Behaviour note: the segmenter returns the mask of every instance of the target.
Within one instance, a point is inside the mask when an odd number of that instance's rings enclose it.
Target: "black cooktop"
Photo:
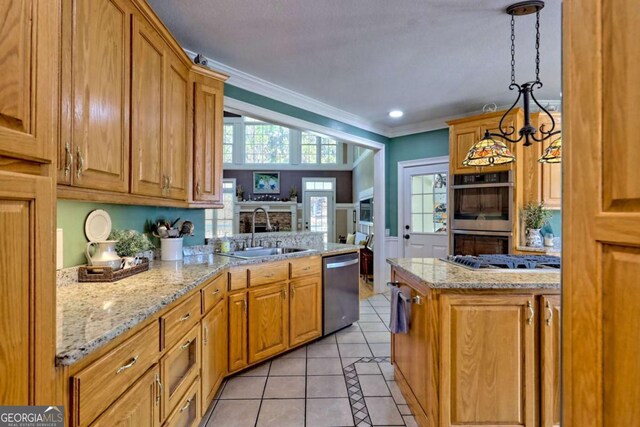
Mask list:
[[[473,269],[559,269],[561,265],[561,260],[559,256],[537,255],[492,255],[467,256],[463,255],[448,256],[447,261]]]

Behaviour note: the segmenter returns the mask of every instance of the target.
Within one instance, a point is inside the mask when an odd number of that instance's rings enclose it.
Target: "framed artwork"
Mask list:
[[[280,172],[253,172],[253,194],[280,194]]]

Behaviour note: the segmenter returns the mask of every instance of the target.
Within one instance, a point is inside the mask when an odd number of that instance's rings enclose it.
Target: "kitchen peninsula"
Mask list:
[[[398,286],[411,303],[410,326],[409,334],[392,334],[392,357],[397,381],[421,426],[492,425],[529,426],[559,426],[560,274],[558,270],[542,271],[520,270],[516,272],[505,270],[475,271],[437,259],[389,259],[392,269],[392,286]]]

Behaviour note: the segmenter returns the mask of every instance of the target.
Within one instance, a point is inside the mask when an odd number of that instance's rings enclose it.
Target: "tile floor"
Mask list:
[[[416,422],[394,379],[393,368],[389,362],[390,344],[388,294],[378,294],[360,302],[360,321],[334,334],[281,356],[228,379],[223,385],[202,422],[201,427],[255,427],[274,426],[280,427],[371,426],[415,426]]]

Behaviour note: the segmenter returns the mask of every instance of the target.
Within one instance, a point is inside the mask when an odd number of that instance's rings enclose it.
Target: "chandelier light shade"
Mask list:
[[[504,142],[493,139],[489,131],[486,131],[485,135],[482,140],[474,144],[467,154],[466,158],[463,162],[463,166],[490,166],[511,163],[516,159]]]
[[[537,0],[528,0],[511,5],[505,10],[511,17],[511,82],[509,86],[509,90],[516,90],[518,94],[513,104],[504,114],[501,119],[496,133],[486,132],[483,138],[471,148],[463,164],[483,166],[513,162],[515,159],[506,146],[504,142],[515,143],[523,142],[523,146],[530,146],[534,142],[542,142],[557,135],[558,137],[545,152],[545,156],[540,161],[549,153],[548,159],[543,162],[561,162],[560,151],[561,141],[554,118],[551,113],[540,104],[534,95],[534,91],[543,87],[543,83],[540,79],[540,11],[545,5],[543,1]],[[536,13],[535,64],[535,80],[520,84],[516,83],[515,68],[515,17]],[[522,101],[524,114],[524,126],[518,130],[513,126],[505,126],[504,121],[520,101]],[[543,124],[538,129],[531,124],[530,108],[532,104],[538,107],[541,113],[548,116],[550,124],[548,128]],[[479,162],[481,157],[494,160],[487,163],[473,163],[475,158]],[[494,148],[496,156],[489,154],[490,147]],[[503,159],[504,149],[508,155]],[[560,141],[555,146],[556,141]]]
[[[539,160],[540,163],[561,163],[562,138],[560,137],[551,142],[551,143],[545,150],[543,154]]]

